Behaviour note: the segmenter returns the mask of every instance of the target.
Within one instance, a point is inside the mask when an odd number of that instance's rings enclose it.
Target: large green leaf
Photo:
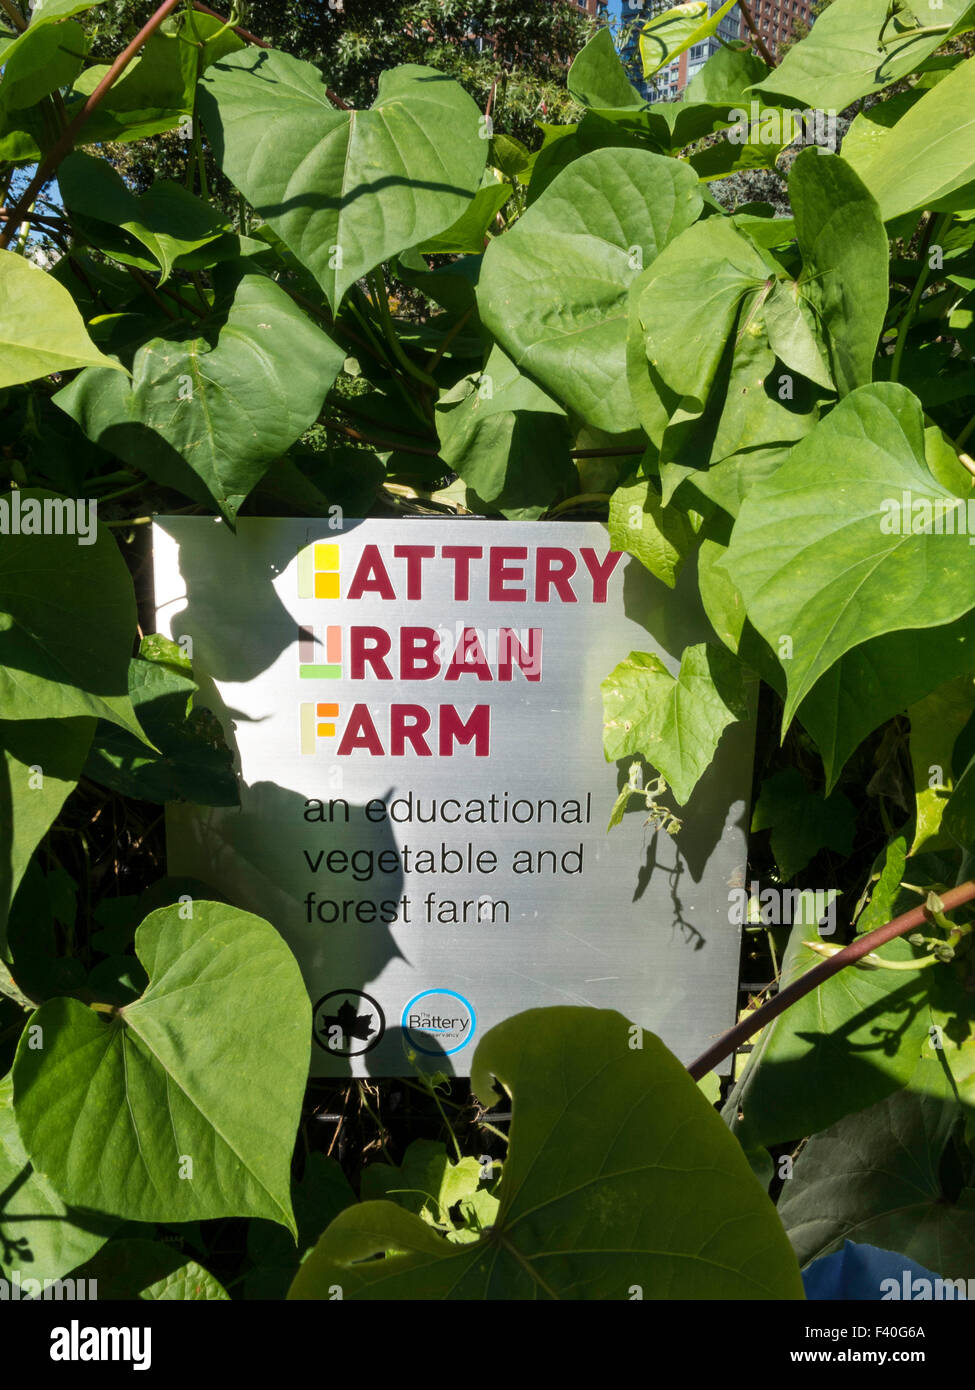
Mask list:
[[[55,26],[32,24],[2,51],[3,77],[0,83],[0,110],[3,114],[29,107],[51,93],[70,84],[81,69],[90,41],[79,23],[69,22]]]
[[[633,652],[602,683],[604,718],[604,749],[608,762],[639,752],[662,774],[679,804],[686,804],[697,783],[712,760],[725,727],[748,716],[748,705],[742,665],[723,648],[704,643],[684,649],[678,675],[673,677],[656,654]]]
[[[871,381],[878,343],[884,328],[888,302],[889,251],[882,218],[876,202],[857,176],[839,156],[811,149],[803,151],[794,163],[788,184],[803,267],[800,288],[828,336],[833,377],[841,396]]]
[[[489,143],[475,104],[457,83],[427,67],[408,65],[381,74],[376,101],[369,111],[341,111],[332,106],[319,68],[278,51],[250,49],[222,60],[204,75],[199,96],[200,109],[223,171],[315,276],[334,309],[353,283],[393,254],[426,241],[455,223],[479,188]]]
[[[646,101],[628,79],[615,47],[609,27],[600,27],[576,57],[570,67],[567,80],[569,95],[587,107],[609,109],[644,109]]]
[[[242,502],[271,465],[316,419],[345,358],[344,352],[305,316],[279,285],[257,274],[244,274],[220,328],[203,322],[197,329],[175,326],[170,334],[147,341],[134,355],[131,385],[100,370],[83,373],[56,397],[57,404],[76,420],[89,438],[134,466],[168,481],[165,470],[175,462],[188,465],[204,483],[225,516],[232,520]]]
[[[975,1189],[967,1186],[953,1199],[943,1186],[939,1167],[961,1113],[937,1060],[921,1062],[909,1088],[847,1118],[811,1139],[803,1150],[780,1200],[779,1212],[802,1265],[837,1248],[847,1239],[898,1252],[947,1278],[967,1278],[975,1260]]]
[[[872,638],[904,628],[906,620],[920,628],[941,626],[975,608],[975,583],[967,534],[946,534],[947,521],[964,515],[964,501],[935,479],[926,464],[923,412],[918,398],[898,384],[873,384],[854,391],[793,450],[789,458],[744,499],[723,564],[743,595],[749,620],[783,659],[788,685],[783,724],[788,725],[805,696],[842,655]],[[903,529],[902,494],[909,493],[928,532],[903,536],[890,528]]]
[[[820,678],[798,707],[797,718],[814,738],[823,760],[827,796],[832,791],[850,755],[868,735],[896,714],[902,713],[958,673],[975,669],[975,610],[962,618],[942,627],[886,633],[848,651]],[[773,650],[747,620],[741,594],[722,562],[724,548],[706,540],[700,551],[699,572],[702,602],[717,636],[782,696],[786,689],[785,673]],[[711,481],[721,470],[712,468],[703,480]]]
[[[0,955],[4,954],[8,909],[34,852],[78,780],[96,726],[92,718],[63,719],[0,721]]]
[[[169,658],[180,650],[163,638],[154,636],[142,640],[140,656],[130,661],[128,681],[131,701],[142,726],[158,752],[146,747],[127,732],[99,721],[84,768],[84,774],[119,794],[157,803],[186,800],[202,805],[236,806],[240,799],[232,752],[226,745],[218,719],[206,706],[194,708],[192,698],[198,688],[187,670],[180,670]]]
[[[643,1033],[640,1047],[632,1046],[633,1029],[618,1012],[562,1007],[524,1012],[490,1030],[475,1051],[471,1084],[482,1102],[491,1103],[494,1077],[512,1094],[514,1116],[496,1223],[479,1241],[460,1245],[447,1242],[418,1217],[389,1202],[369,1202],[343,1212],[325,1233],[294,1279],[292,1299],[328,1298],[333,1285],[341,1286],[344,1299],[629,1299],[638,1285],[643,1299],[801,1298],[796,1265],[777,1218],[739,1147],[682,1066],[653,1034]],[[374,1260],[391,1248],[403,1253]]]
[[[101,353],[89,337],[83,321],[69,293],[51,276],[21,256],[9,251],[0,251],[0,296],[3,302],[3,314],[0,323],[0,388],[74,368],[95,365],[121,371],[118,363]]]
[[[642,281],[637,310],[645,334],[646,354],[656,374],[682,401],[684,410],[697,414],[703,410],[744,299],[767,285],[770,290],[773,278],[767,266],[749,242],[725,219],[713,216],[683,232],[657,258]]]
[[[100,244],[111,254],[122,252],[121,259],[127,260],[128,242],[133,240],[148,251],[161,272],[160,284],[168,278],[175,260],[217,239],[226,231],[224,221],[211,207],[168,179],[156,181],[142,196],[133,194],[108,161],[77,152],[63,161],[59,169],[59,184],[66,208],[82,231],[93,230],[93,240],[99,241],[99,224],[107,224],[128,235],[118,238],[119,246],[109,241]]]
[[[12,1080],[9,1075],[0,1079],[0,1276],[9,1279],[13,1270],[17,1270],[22,1279],[55,1280],[65,1276],[104,1244],[116,1222],[99,1214],[70,1210],[48,1180],[32,1168],[18,1130],[14,1113]],[[41,1295],[42,1290],[27,1287],[23,1296]]]
[[[222,904],[196,901],[154,911],[135,932],[135,949],[151,980],[142,997],[105,1015],[67,998],[49,999],[30,1020],[43,1031],[44,1047],[33,1051],[24,1034],[12,1068],[18,1126],[31,1160],[66,1200],[134,1220],[176,1222],[223,1216],[263,1216],[296,1230],[290,1202],[290,1161],[306,1079],[311,1038],[311,1008],[297,962],[273,927],[260,918]]]
[[[694,45],[702,42],[716,32],[722,19],[737,4],[737,0],[728,0],[717,10],[712,13],[708,0],[689,0],[651,17],[640,26],[639,45],[645,78],[650,76]]]
[[[874,127],[882,135],[868,148],[860,147],[860,157],[852,163],[857,173],[876,200],[886,221],[918,209],[929,208],[975,178],[975,58],[964,62],[910,107],[890,129]]]
[[[761,84],[763,92],[794,98],[802,107],[841,111],[863,96],[874,95],[917,68],[949,35],[936,29],[941,25],[953,26],[956,33],[969,26],[975,11],[970,0],[942,0],[936,9],[923,5],[916,6],[921,26],[937,31],[914,36],[910,31],[916,27],[910,8],[905,6],[900,16],[890,22],[891,0],[835,0],[819,17],[809,35],[794,47]]]
[[[0,545],[0,709],[8,720],[98,716],[143,736],[127,693],[127,667],[136,627],[136,608],[131,578],[112,536],[105,531],[86,542],[80,534],[5,534]],[[65,499],[34,488],[0,497],[0,513],[15,507],[23,529],[28,517],[44,520],[44,506],[48,506],[52,525],[64,522]]]
[[[522,375],[498,346],[493,348],[483,372],[462,379],[451,391],[442,395],[436,409],[441,457],[490,508],[518,518],[536,517],[567,492],[576,474],[569,454],[570,432],[565,412],[531,380]]]
[[[594,426],[619,433],[638,424],[626,380],[626,345],[629,286],[662,249],[697,218],[703,205],[694,173],[683,163],[639,149],[601,149],[580,157],[565,169],[506,234],[492,242],[485,256],[477,293],[482,320],[520,370],[535,379],[546,391]]]
[[[908,1081],[917,1066],[930,1023],[924,970],[918,972],[852,967],[838,973],[797,1001],[763,1030],[737,1089],[729,1099],[725,1112],[746,1149],[799,1140],[894,1092]],[[781,987],[788,986],[823,959],[804,942],[820,940],[816,923],[794,925],[781,970]],[[878,952],[887,960],[906,961],[923,954],[899,939]]]

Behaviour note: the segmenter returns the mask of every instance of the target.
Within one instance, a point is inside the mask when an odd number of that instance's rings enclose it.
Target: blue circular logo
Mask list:
[[[470,1002],[455,991],[444,989],[429,989],[415,996],[404,1008],[401,1024],[409,1040],[418,1051],[428,1055],[450,1055],[459,1051],[469,1043],[476,1029],[476,1016]]]

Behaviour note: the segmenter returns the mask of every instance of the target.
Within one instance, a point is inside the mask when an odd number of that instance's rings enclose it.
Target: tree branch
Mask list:
[[[24,216],[45,184],[74,145],[78,134],[118,78],[145,42],[179,4],[181,0],[164,0],[147,23],[111,65],[105,75],[50,150],[39,163],[34,176],[12,210],[11,218],[0,235],[0,249],[7,248]]]
[[[777,66],[777,60],[768,48],[760,34],[753,18],[748,0],[738,0],[739,8],[756,45],[762,57],[771,68]]]
[[[724,1034],[688,1067],[688,1071],[694,1080],[699,1080],[750,1037],[759,1031],[793,1004],[847,966],[853,964],[876,948],[927,923],[926,908],[923,904],[897,917],[883,926],[861,936],[849,945],[811,969],[778,993],[769,1003],[749,1014]],[[970,880],[941,895],[945,914],[975,899],[975,881]]]

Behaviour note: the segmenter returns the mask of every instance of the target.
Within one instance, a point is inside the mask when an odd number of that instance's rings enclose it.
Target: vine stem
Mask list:
[[[898,382],[909,331],[917,312],[931,270],[929,253],[932,243],[936,245],[951,214],[943,214],[937,217],[932,213],[925,229],[919,253],[920,265],[919,272],[904,315],[899,325],[891,367],[890,381]]]
[[[749,1014],[719,1038],[687,1068],[691,1077],[697,1082],[748,1039],[795,1003],[848,965],[854,964],[876,948],[927,923],[926,906],[922,904],[859,938],[807,972],[780,991],[769,1003]],[[975,899],[975,880],[967,881],[942,895],[943,911],[947,913]]]
[[[16,4],[11,0],[0,0],[0,7],[10,20],[14,27],[22,32],[28,27],[25,19]]]
[[[0,234],[0,249],[7,249],[17,227],[45,184],[74,145],[81,130],[119,77],[147,40],[182,0],[164,0],[149,20],[111,65],[105,75],[49,151],[39,163],[35,173],[12,211],[11,219]]]
[[[777,66],[777,60],[768,48],[760,34],[752,15],[750,6],[747,0],[738,0],[738,5],[747,26],[761,55],[768,65],[773,68]]]

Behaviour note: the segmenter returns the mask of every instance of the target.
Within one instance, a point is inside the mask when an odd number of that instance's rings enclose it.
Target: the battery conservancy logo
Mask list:
[[[401,1024],[408,1040],[418,1051],[427,1055],[450,1055],[459,1051],[469,1043],[476,1029],[476,1017],[470,1002],[457,992],[445,989],[430,989],[412,998],[404,1009]]]

